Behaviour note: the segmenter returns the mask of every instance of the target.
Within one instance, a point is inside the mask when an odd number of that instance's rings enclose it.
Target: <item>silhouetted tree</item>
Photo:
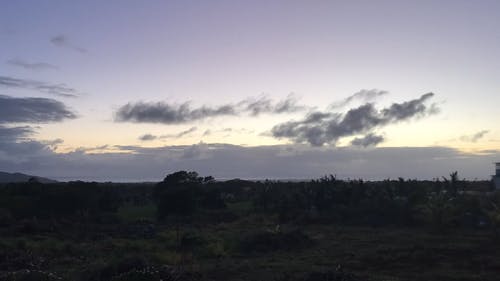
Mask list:
[[[159,219],[163,219],[169,215],[182,216],[187,216],[192,214],[197,208],[197,198],[196,194],[201,187],[203,180],[196,172],[179,171],[166,176],[164,180],[158,184],[155,188],[154,194],[158,207],[157,215]]]
[[[201,187],[214,181],[213,177],[207,177],[203,178],[198,176],[198,173],[194,172],[180,171],[167,175],[163,181],[157,184],[154,191],[157,204],[157,215],[158,219],[162,220],[171,215],[175,219],[177,243],[179,248],[180,242],[179,224],[186,219],[185,218],[190,216],[202,205],[206,205],[211,207],[215,204],[221,204],[217,199],[221,200],[220,195],[212,191],[209,193]],[[202,196],[206,193],[211,196]]]

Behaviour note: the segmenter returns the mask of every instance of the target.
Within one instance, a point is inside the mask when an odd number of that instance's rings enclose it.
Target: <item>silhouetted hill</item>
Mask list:
[[[57,182],[57,181],[50,179],[36,176],[28,175],[20,173],[13,173],[1,172],[0,170],[0,183],[5,183],[22,182],[26,182],[33,178],[42,183],[52,183]]]

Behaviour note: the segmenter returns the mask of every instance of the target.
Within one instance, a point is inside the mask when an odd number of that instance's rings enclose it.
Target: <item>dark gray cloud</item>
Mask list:
[[[63,140],[62,139],[37,141],[32,138],[38,127],[24,126],[12,126],[13,124],[22,123],[42,123],[59,122],[68,119],[76,118],[76,115],[72,112],[62,103],[53,99],[39,98],[17,98],[0,95],[0,170],[21,171],[16,169],[16,167],[23,167],[23,170],[32,168],[36,166],[43,165],[43,161],[50,159],[55,155],[54,151]]]
[[[330,109],[336,109],[342,107],[343,107],[354,101],[360,101],[364,103],[366,103],[374,100],[381,96],[388,94],[388,92],[386,91],[374,89],[363,89],[341,101],[334,103],[330,105]]]
[[[8,127],[0,125],[0,142],[14,142],[16,141],[25,139],[29,137],[34,134],[34,132],[33,128],[28,126],[16,127]]]
[[[119,122],[153,123],[176,124],[187,123],[212,117],[232,115],[236,115],[234,107],[230,105],[225,105],[214,107],[203,106],[198,108],[192,109],[189,102],[187,102],[180,105],[171,105],[167,103],[160,102],[154,103],[146,103],[140,102],[138,103],[129,103],[119,108],[115,115],[115,120]]]
[[[157,136],[150,134],[145,134],[141,136],[140,135],[138,139],[142,141],[151,141],[156,139],[157,137]]]
[[[474,143],[481,139],[487,134],[489,133],[489,130],[483,130],[471,135],[464,135],[460,137],[460,140],[466,142],[474,142]]]
[[[31,138],[35,133],[35,128],[27,126],[8,127],[6,126],[0,125],[0,166],[4,165],[4,170],[9,169],[10,164],[13,168],[17,165],[21,165],[25,167],[31,167],[36,163],[29,162],[32,157],[39,155],[52,155],[53,153],[52,149],[55,148],[57,141],[36,141]]]
[[[379,135],[376,135],[372,133],[370,133],[365,136],[361,138],[356,138],[351,141],[351,145],[355,146],[366,147],[372,146],[376,146],[384,141],[384,137]]]
[[[48,63],[40,62],[27,62],[23,60],[19,59],[12,59],[7,61],[7,64],[14,66],[20,67],[25,69],[34,70],[43,70],[50,69],[54,70],[59,68],[58,67],[54,65]]]
[[[350,110],[343,114],[332,112],[322,112],[318,111],[310,113],[301,121],[291,121],[276,125],[272,128],[271,133],[275,138],[291,140],[296,143],[308,143],[314,146],[321,146],[325,144],[335,145],[340,138],[352,136],[358,134],[368,133],[376,128],[399,122],[422,117],[428,115],[435,114],[438,110],[434,104],[429,106],[424,103],[434,95],[433,93],[427,93],[416,99],[401,103],[394,103],[390,106],[381,110],[377,110],[373,103],[368,103]]]
[[[252,116],[257,116],[261,114],[279,114],[290,113],[305,109],[307,107],[298,105],[296,98],[289,95],[286,99],[276,102],[266,97],[255,99],[250,98],[234,104],[228,104],[216,106],[202,106],[193,109],[190,102],[185,102],[181,104],[171,104],[163,102],[149,103],[141,102],[133,103],[129,103],[119,108],[115,114],[115,120],[119,122],[153,123],[174,124],[179,124],[192,122],[214,117],[227,116],[236,116],[246,113]]]
[[[66,36],[61,34],[62,35],[53,36],[55,37],[50,38],[50,42],[56,46],[69,49],[82,53],[86,53],[87,51],[88,50],[75,44]]]
[[[65,84],[51,84],[35,80],[21,79],[10,77],[4,76],[0,76],[0,86],[11,88],[27,89],[32,90],[38,91],[44,93],[55,95],[63,97],[68,97],[72,98],[74,97],[78,97],[80,94],[76,89],[69,87]]]
[[[421,96],[420,98],[405,102],[401,103],[394,103],[388,108],[382,110],[382,113],[385,119],[389,121],[400,120],[404,120],[415,117],[422,117],[428,114],[434,114],[439,112],[439,110],[434,103],[429,107],[424,103],[435,95],[432,93],[428,93]]]
[[[34,157],[38,155],[53,155],[54,153],[50,146],[41,142],[29,139],[25,140],[7,141],[0,141],[0,162],[10,162],[13,167],[21,163],[25,167],[30,167],[34,166],[43,165],[43,162],[35,162]],[[12,171],[10,165],[3,165],[0,169],[4,171],[8,169]]]
[[[16,171],[16,167],[23,167],[23,169],[28,169],[44,164],[42,162],[55,155],[54,151],[63,140],[62,139],[37,141],[32,138],[38,127],[24,126],[16,126],[13,124],[24,123],[44,123],[59,122],[68,119],[73,119],[77,116],[72,112],[62,103],[53,99],[41,98],[17,98],[0,95],[0,169],[2,165],[4,170]]]
[[[0,95],[0,124],[13,123],[42,123],[59,122],[68,119],[72,119],[76,118],[76,114],[69,109],[61,102],[52,99],[42,98],[18,98]]]

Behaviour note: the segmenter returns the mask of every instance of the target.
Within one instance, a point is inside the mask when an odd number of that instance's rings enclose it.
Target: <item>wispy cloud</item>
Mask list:
[[[276,114],[297,112],[306,109],[306,107],[302,105],[298,105],[298,100],[294,95],[289,95],[286,99],[276,102],[269,98],[265,96],[257,98],[249,98],[240,102],[236,107],[240,110],[238,111],[247,112],[253,116],[257,116],[264,113]]]
[[[221,128],[223,129],[214,130],[208,129],[203,132],[202,137],[207,136],[209,136],[215,134],[222,133],[224,134],[223,137],[229,136],[231,133],[240,134],[253,134],[254,132],[254,130],[250,130],[245,128]]]
[[[50,42],[56,46],[73,50],[82,53],[86,53],[87,49],[77,45],[74,43],[65,35],[60,34],[51,38],[50,37]]]
[[[64,120],[76,118],[76,114],[66,107],[66,105],[61,102],[52,99],[42,98],[18,98],[0,95],[0,124],[13,123],[41,123],[60,122]]]
[[[62,97],[71,98],[78,97],[80,94],[76,89],[69,87],[65,84],[52,84],[34,80],[22,79],[5,76],[0,76],[0,86],[4,87],[34,90],[40,92],[54,95]]]
[[[394,103],[390,106],[381,110],[377,110],[373,103],[367,103],[359,107],[351,109],[344,114],[337,113],[332,111],[320,112],[322,111],[310,112],[302,121],[290,121],[276,125],[272,128],[271,133],[275,138],[291,140],[296,143],[306,143],[316,146],[321,146],[325,144],[335,145],[340,138],[371,132],[375,128],[437,113],[438,109],[433,103],[430,107],[424,103],[435,95],[432,93],[427,93],[419,98],[409,101],[401,103]]]
[[[33,128],[29,126],[15,127],[8,127],[1,125],[0,126],[0,142],[14,142],[16,141],[25,139],[30,136],[34,134],[34,132]]]
[[[489,130],[483,130],[471,135],[464,135],[460,137],[460,140],[466,142],[472,142],[474,143],[478,141],[484,137],[485,135],[489,133]]]
[[[54,65],[48,63],[40,62],[29,62],[19,59],[12,59],[7,61],[7,64],[14,66],[23,68],[26,69],[39,71],[37,70],[50,70],[50,69],[54,70],[58,69],[58,67]]]
[[[192,107],[190,102],[186,102],[179,104],[172,104],[164,102],[149,103],[143,102],[129,103],[119,108],[115,114],[115,120],[119,122],[153,123],[174,124],[180,124],[203,120],[209,118],[224,116],[237,116],[243,114],[248,114],[251,116],[257,116],[264,113],[271,114],[281,114],[294,112],[305,109],[307,107],[297,105],[297,100],[292,96],[288,96],[286,99],[276,102],[266,97],[262,97],[257,99],[246,99],[235,104],[226,104],[215,106],[208,106]]]
[[[173,138],[178,139],[176,138],[181,138],[187,135],[189,135],[198,130],[198,128],[196,127],[192,127],[188,129],[180,132],[176,134],[172,134],[162,135],[158,138],[164,139]]]
[[[330,105],[330,109],[335,109],[343,107],[349,104],[354,101],[360,101],[364,103],[370,102],[380,97],[388,94],[388,92],[383,90],[372,89],[368,90],[367,89],[363,89],[359,91],[341,101],[333,103]]]
[[[178,133],[172,134],[167,134],[158,136],[154,135],[148,133],[148,134],[141,135],[139,138],[139,140],[144,141],[151,141],[157,139],[177,139],[191,134],[198,130],[198,128],[196,127],[192,127],[190,128],[182,131]]]

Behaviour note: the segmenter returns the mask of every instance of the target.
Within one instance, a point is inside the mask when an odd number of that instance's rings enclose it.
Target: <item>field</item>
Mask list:
[[[486,196],[453,194],[450,182],[440,182],[439,187],[448,190],[445,200],[433,202],[429,196],[435,194],[436,183],[401,181],[390,181],[374,183],[344,182],[329,178],[309,183],[288,183],[231,181],[223,183],[201,179],[193,182],[177,181],[160,184],[114,184],[76,183],[46,185],[35,183],[3,186],[0,212],[0,280],[277,280],[323,280],[497,280],[500,269],[500,247],[497,231],[493,205],[499,196],[492,194]],[[457,190],[485,184],[456,181]],[[394,191],[392,195],[376,195],[373,190],[388,190],[388,185]],[[400,203],[403,192],[407,198]],[[329,190],[337,190],[333,197]]]

